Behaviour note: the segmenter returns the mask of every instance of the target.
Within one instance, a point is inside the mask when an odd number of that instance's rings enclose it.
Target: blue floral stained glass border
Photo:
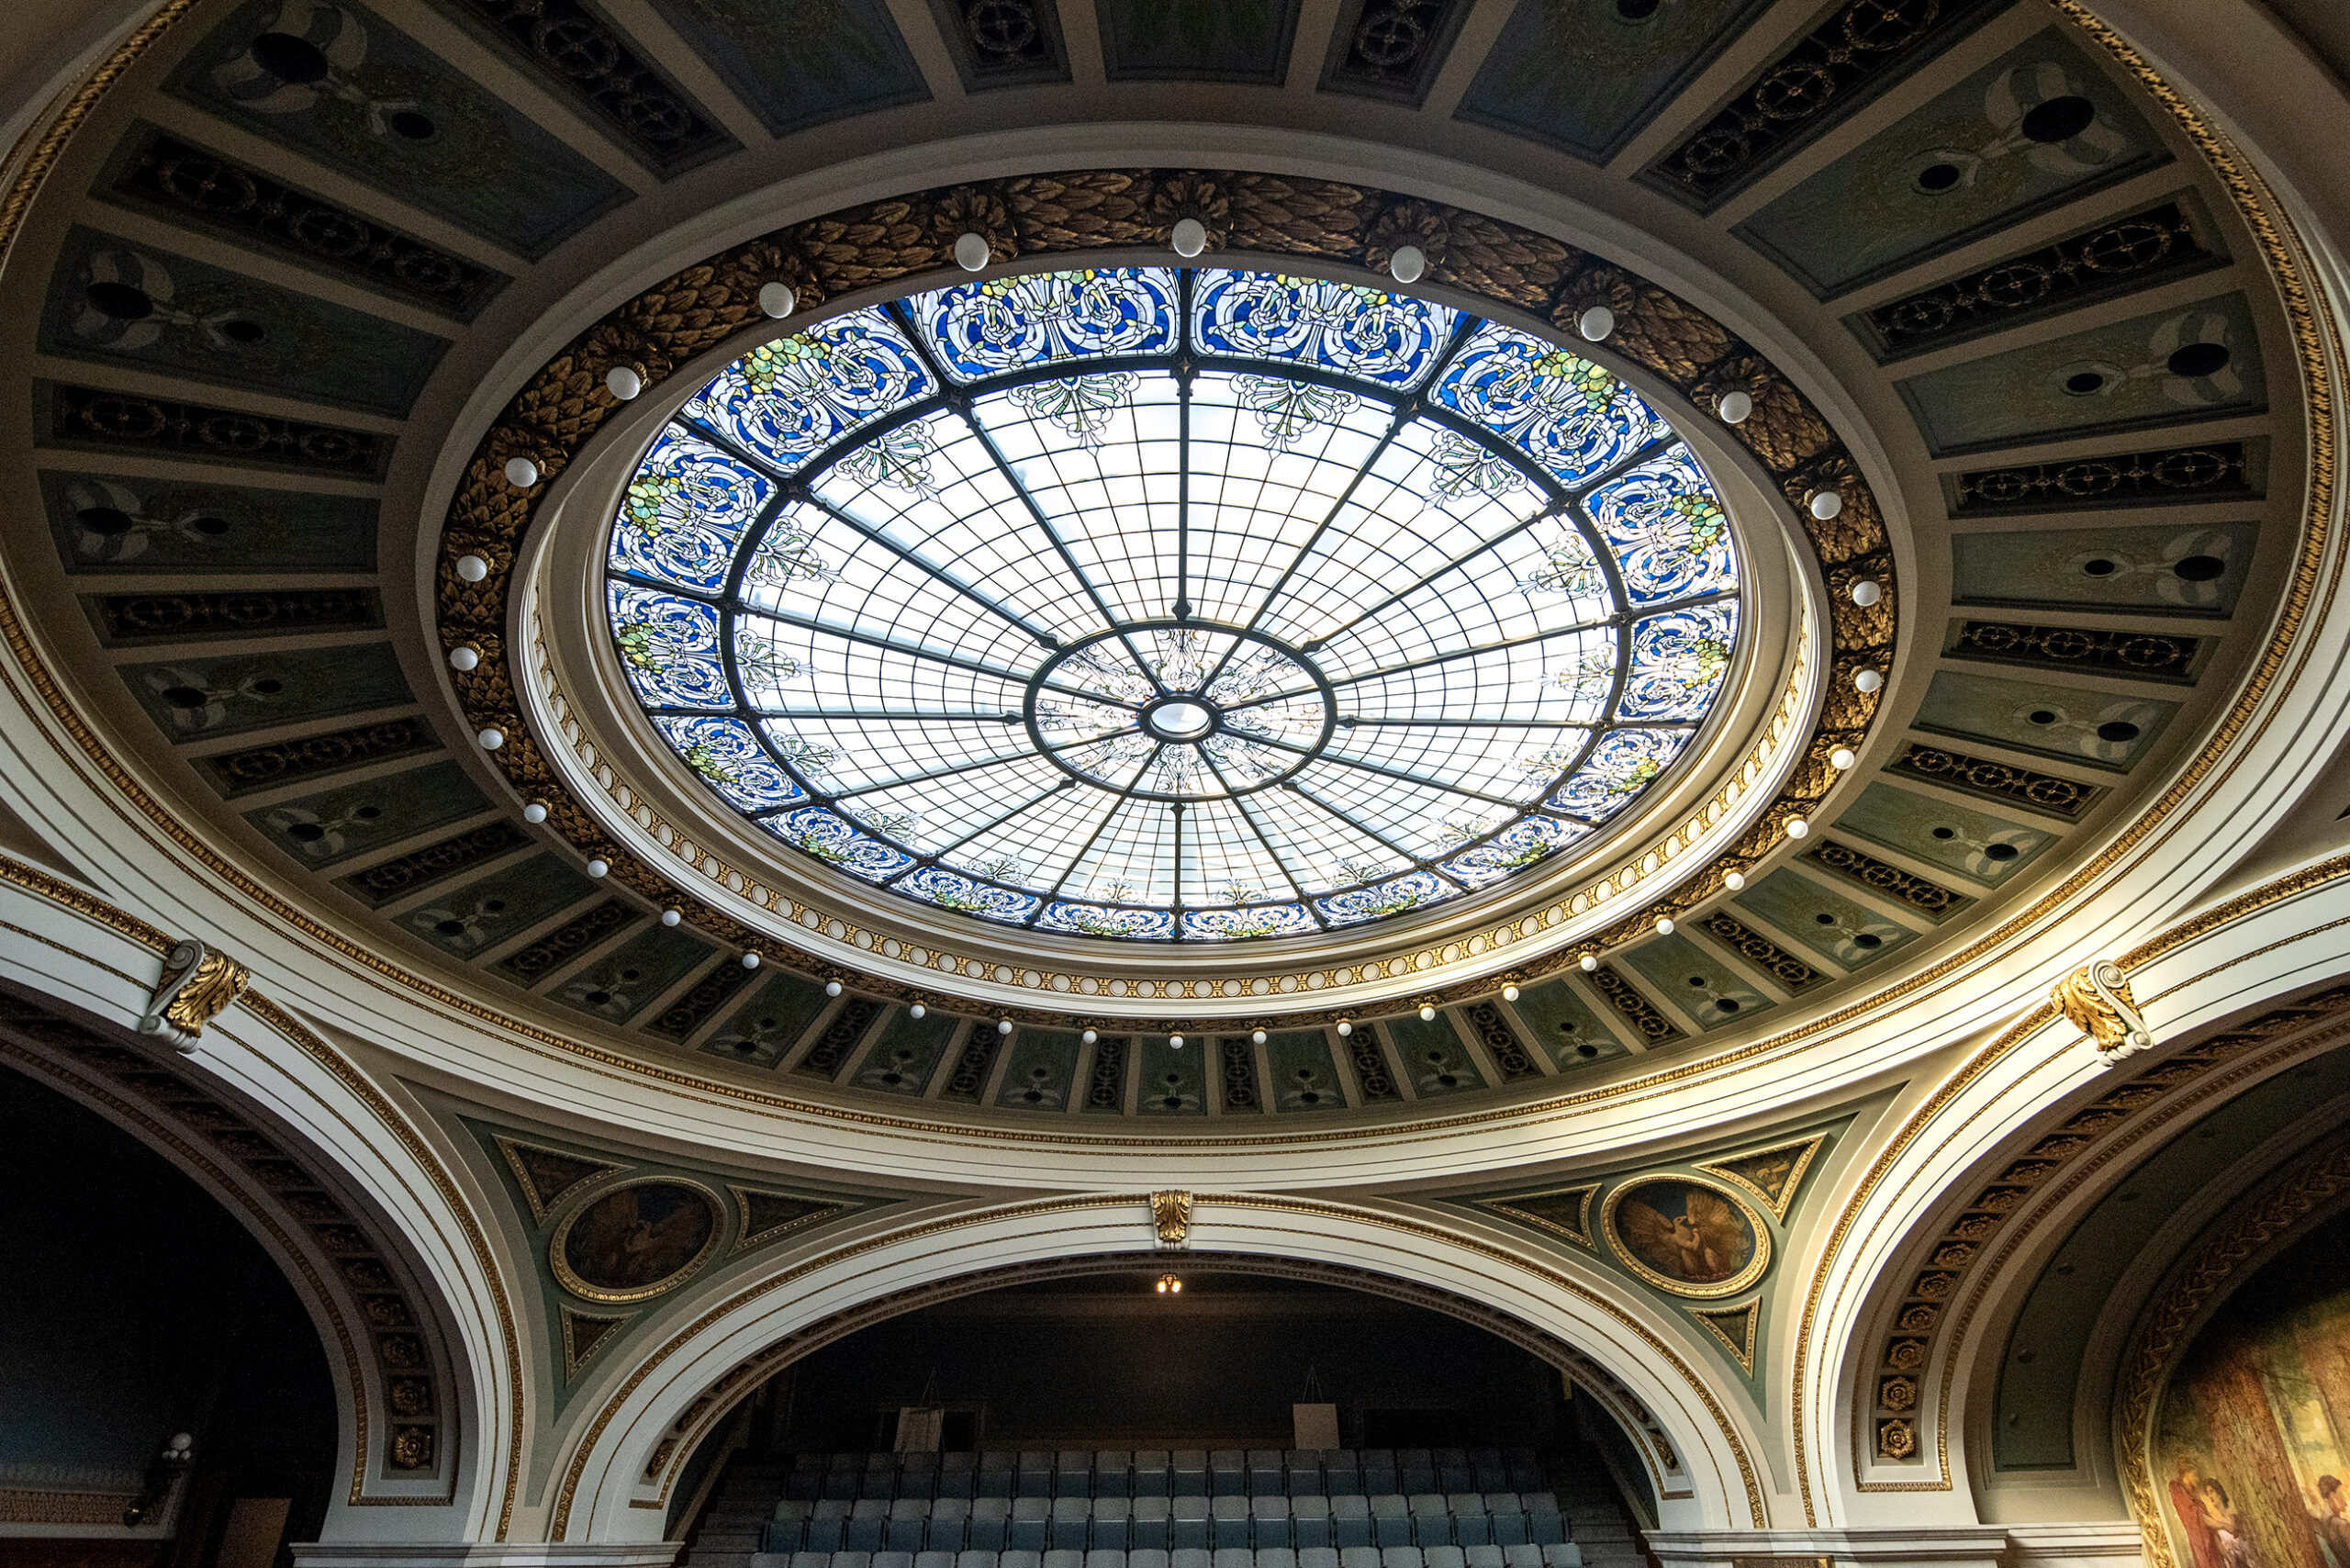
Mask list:
[[[982,280],[845,313],[753,349],[699,388],[651,442],[615,511],[607,554],[606,610],[621,666],[664,742],[717,797],[797,852],[907,898],[993,924],[1130,941],[1245,942],[1359,925],[1487,890],[1602,831],[1684,753],[1721,692],[1740,644],[1738,542],[1708,476],[1660,413],[1606,367],[1558,344],[1446,306],[1360,284],[1230,268],[1103,267]],[[1138,725],[1150,691],[1234,693],[1234,677],[1183,661],[1192,594],[1271,627],[1314,626],[1320,697],[1296,687],[1303,653],[1231,652],[1239,668],[1274,670],[1209,741],[1154,742]],[[1021,696],[1055,648],[1100,637],[1104,624],[1157,629],[1097,643],[1026,729]],[[1130,797],[1156,786],[1201,801],[1191,839]],[[1304,744],[1320,704],[1333,704],[1340,742]],[[1262,785],[1302,754],[1296,788]],[[1255,765],[1235,772],[1234,734]]]

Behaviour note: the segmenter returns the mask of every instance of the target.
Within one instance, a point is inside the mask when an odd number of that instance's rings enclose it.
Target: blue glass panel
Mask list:
[[[861,833],[846,820],[822,807],[809,807],[778,816],[760,819],[760,824],[780,839],[811,856],[869,881],[884,881],[913,863],[912,857]]]
[[[1040,897],[982,882],[946,868],[929,867],[916,870],[893,885],[893,889],[940,906],[999,921],[1019,922],[1040,902]]]
[[[846,434],[936,387],[911,346],[879,310],[868,309],[834,319],[802,333],[761,345],[725,368],[684,406],[681,413],[787,473]]]
[[[1192,938],[1221,940],[1244,939],[1309,934],[1317,929],[1316,924],[1304,904],[1292,904],[1187,911],[1182,919],[1182,935]]]
[[[1206,269],[1197,274],[1192,315],[1194,342],[1208,354],[1293,362],[1393,387],[1414,386],[1429,372],[1460,317],[1447,307],[1358,285],[1251,272]]]
[[[1630,730],[1611,732],[1595,747],[1591,757],[1549,798],[1548,805],[1596,823],[1606,820],[1628,803],[1682,752],[1691,736],[1684,731]]]
[[[1584,503],[1619,566],[1628,593],[1635,605],[1736,588],[1738,567],[1727,516],[1708,480],[1685,445],[1677,445],[1596,489]]]
[[[1522,448],[1535,462],[1569,485],[1581,484],[1645,445],[1672,433],[1666,422],[1629,387],[1596,364],[1524,333],[1489,323],[1479,328],[1435,387],[1434,400]]]
[[[748,723],[730,717],[662,718],[655,722],[673,749],[715,791],[739,810],[750,812],[777,808],[806,800],[805,793],[767,756]]]
[[[718,654],[719,614],[710,604],[616,582],[609,589],[609,614],[617,649],[641,700],[649,705],[732,709],[733,704]]]
[[[1416,872],[1317,899],[1314,902],[1324,916],[1334,924],[1351,924],[1441,902],[1456,894],[1456,889],[1428,872]]]
[[[1700,719],[1709,708],[1727,672],[1736,637],[1737,610],[1735,603],[1722,603],[1665,612],[1636,622],[1630,640],[1630,666],[1617,710],[1618,719],[1635,721],[1674,721]]]
[[[1036,929],[1076,934],[1166,941],[1174,935],[1174,918],[1170,911],[1057,902],[1049,905],[1035,924]]]
[[[946,373],[958,382],[1068,359],[1170,352],[1175,342],[1177,282],[1171,270],[1123,268],[1035,274],[962,286],[909,300],[913,318],[928,335]]]
[[[679,586],[714,593],[722,588],[733,555],[744,533],[776,491],[773,482],[684,426],[673,423],[664,428],[632,478],[615,519],[608,559],[610,568],[659,578]]]
[[[1588,828],[1550,818],[1531,817],[1522,820],[1490,839],[1439,863],[1444,872],[1473,887],[1482,886],[1537,862],[1561,847],[1588,834]]]

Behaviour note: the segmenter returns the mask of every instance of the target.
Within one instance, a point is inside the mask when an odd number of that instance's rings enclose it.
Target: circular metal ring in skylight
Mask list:
[[[631,479],[610,541],[607,602],[617,651],[655,727],[720,798],[795,850],[925,904],[1049,932],[1178,941],[1304,935],[1442,903],[1536,865],[1613,820],[1681,754],[1714,703],[1737,645],[1739,566],[1729,521],[1699,462],[1652,408],[1604,368],[1550,342],[1435,303],[1360,286],[1221,268],[1143,268],[1035,274],[964,286],[849,313],[753,350],[708,383],[659,434]]]

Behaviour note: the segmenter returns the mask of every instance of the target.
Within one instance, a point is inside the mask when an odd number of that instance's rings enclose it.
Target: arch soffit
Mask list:
[[[1964,1491],[1966,1376],[1982,1337],[2005,1319],[2006,1296],[2030,1287],[2018,1265],[2127,1175],[2154,1146],[2223,1099],[2350,1038],[2350,955],[2336,924],[2313,922],[2297,897],[2265,902],[2247,894],[2121,958],[2164,1043],[2157,1053],[2109,1062],[2047,1002],[2009,1026],[1918,1095],[1830,1226],[1801,1315],[1793,1364],[1798,1480],[1810,1523],[1843,1523],[1851,1509],[1874,1510],[1866,1495]],[[2332,875],[2322,865],[2299,874],[2313,888]],[[2269,974],[2238,968],[2268,958]],[[2286,963],[2271,955],[2308,942]]]
[[[624,1378],[610,1372],[601,1398],[580,1399],[550,1500],[550,1540],[649,1540],[660,1529],[676,1478],[696,1444],[766,1375],[845,1334],[917,1307],[1003,1284],[1069,1273],[1130,1269],[1152,1258],[1326,1281],[1427,1306],[1495,1332],[1575,1376],[1631,1434],[1668,1512],[1715,1528],[1762,1528],[1770,1522],[1769,1482],[1758,1464],[1763,1443],[1740,1404],[1716,1391],[1670,1324],[1548,1264],[1397,1215],[1263,1194],[1194,1193],[1191,1233],[1203,1251],[1154,1249],[1147,1193],[1105,1193],[1034,1202],[955,1215],[853,1242],[741,1285],[637,1359]]]

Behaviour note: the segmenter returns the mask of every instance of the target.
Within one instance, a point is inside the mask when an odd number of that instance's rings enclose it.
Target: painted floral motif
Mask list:
[[[740,538],[776,493],[773,482],[683,426],[671,423],[658,435],[626,489],[614,522],[608,559],[609,567],[707,592],[721,589]]]
[[[1447,307],[1361,286],[1299,276],[1214,269],[1200,272],[1195,290],[1193,328],[1200,348],[1209,354],[1298,363],[1393,387],[1414,386],[1434,364],[1460,316]]]
[[[655,723],[682,759],[712,790],[742,812],[772,810],[806,800],[806,794],[767,755],[749,724],[738,719],[713,717],[657,718]]]
[[[615,644],[641,699],[649,705],[667,707],[732,708],[733,700],[718,655],[719,615],[714,606],[616,582],[610,586],[609,608]]]
[[[704,785],[794,849],[932,907],[1046,931],[1146,941],[1273,939],[1399,914],[1491,885],[1579,844],[1671,765],[1719,693],[1738,643],[1736,541],[1698,462],[1632,389],[1569,349],[1375,287],[1219,269],[1127,268],[995,278],[840,316],[755,348],[715,376],[647,449],[613,521],[607,600],[615,649],[665,740]],[[1518,638],[1463,648],[1458,633],[1479,595],[1501,621],[1558,629],[1539,657]],[[1171,804],[1215,801],[1189,816],[1211,888],[1178,874]],[[1447,532],[1490,540],[1414,588]],[[1346,654],[1306,641],[1339,627]],[[1257,614],[1259,633],[1221,631]]]
[[[1581,767],[1546,801],[1546,805],[1592,823],[1602,823],[1617,813],[1659,776],[1688,743],[1688,732],[1666,730],[1618,730],[1605,735]]]
[[[936,388],[912,346],[881,312],[867,309],[759,346],[723,371],[681,409],[686,418],[741,447],[781,473],[789,473],[861,426]]]
[[[1617,714],[1622,720],[1692,721],[1704,716],[1726,675],[1736,634],[1736,605],[1727,602],[1666,612],[1637,622],[1630,637],[1631,660]]]
[[[948,375],[960,382],[1062,360],[1169,352],[1176,330],[1176,278],[1170,270],[1125,268],[1057,272],[989,280],[916,297],[909,303],[912,317],[924,329]]]
[[[1627,590],[1636,602],[1651,603],[1736,588],[1739,579],[1726,514],[1711,486],[1686,446],[1679,444],[1595,490],[1585,504],[1619,565]]]
[[[1538,464],[1567,484],[1577,485],[1597,476],[1621,459],[1670,434],[1670,428],[1639,397],[1595,363],[1522,333],[1490,323],[1480,328],[1439,380],[1434,393],[1436,401],[1518,445]]]

